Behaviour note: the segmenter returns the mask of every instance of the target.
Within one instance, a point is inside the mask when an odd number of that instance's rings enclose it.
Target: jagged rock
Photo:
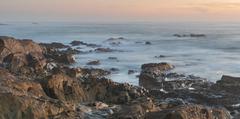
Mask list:
[[[53,42],[51,43],[42,43],[38,44],[46,48],[50,49],[54,48],[52,49],[57,49],[70,48],[70,46],[62,44],[63,43]]]
[[[67,69],[66,74],[71,77],[76,78],[83,77],[84,76],[83,72],[81,68],[69,68],[71,69]]]
[[[134,100],[135,101],[128,103],[130,104],[124,105],[122,105],[120,110],[119,110],[109,117],[112,119],[144,119],[146,113],[154,110],[156,111],[157,110],[154,104],[153,103],[152,99],[148,98],[141,98]]]
[[[76,49],[71,48],[67,48],[69,49],[62,51],[63,53],[70,54],[76,54],[83,53],[81,51]]]
[[[59,50],[58,44],[57,46],[52,46],[52,44],[41,44],[42,47],[44,51],[44,55],[47,59],[50,62],[54,62],[64,64],[70,65],[69,64],[75,63],[75,59],[74,54],[81,52],[70,48],[66,46],[69,49],[65,50]]]
[[[22,54],[19,53],[11,54],[5,57],[3,60],[4,67],[5,67],[11,71],[12,72],[18,74],[30,74],[35,72],[36,73],[43,72],[43,70],[46,65],[46,60],[42,53],[39,53],[35,52],[37,53]]]
[[[105,103],[98,101],[95,102],[87,105],[97,108],[95,109],[102,109],[110,107]]]
[[[231,93],[236,95],[240,94],[239,87],[240,89],[240,78],[238,77],[234,77],[223,75],[221,79],[222,80],[217,81],[217,83],[216,84],[212,86],[212,89],[220,91],[225,91],[223,92]]]
[[[38,52],[33,52],[35,53],[30,53],[27,55],[28,65],[29,67],[33,67],[36,72],[39,72],[43,70],[46,65],[47,61],[46,63],[46,59],[43,54]]]
[[[85,77],[92,78],[101,78],[106,76],[112,73],[110,72],[102,69],[92,68],[82,68],[82,72]]]
[[[43,87],[46,93],[49,97],[63,101],[73,102],[75,103],[79,103],[85,101],[86,101],[87,98],[85,93],[81,86],[81,82],[78,81],[78,80],[71,78],[66,75],[62,74],[55,74],[57,75],[53,75],[47,78],[47,82],[45,83],[43,83]]]
[[[161,74],[174,68],[174,66],[168,63],[162,62],[164,63],[155,63],[143,64],[141,67],[142,71],[145,72],[156,74],[156,75]]]
[[[220,108],[214,108],[206,107],[199,105],[182,105],[184,106],[180,106],[173,108],[160,111],[152,112],[147,113],[145,119],[229,119],[231,118],[229,113],[224,109]]]
[[[75,59],[74,55],[70,54],[64,54],[66,53],[62,54],[57,57],[55,57],[55,61],[57,61],[59,63],[67,64],[71,64],[75,63]]]
[[[18,40],[12,37],[2,36],[0,36],[0,62],[2,62],[5,57],[11,54],[26,54],[24,55],[31,53],[43,53],[43,49],[36,43],[35,43],[31,40]]]
[[[166,63],[150,63],[148,64],[143,64],[141,68],[142,69],[141,73],[139,77],[139,85],[144,87],[148,89],[150,89],[156,87],[156,83],[158,87],[159,82],[163,81],[165,77],[164,77],[166,74],[166,72],[174,68],[174,66],[170,64]]]
[[[62,66],[58,67],[54,67],[54,69],[52,69],[52,73],[55,74],[62,73],[66,74],[71,77],[74,78],[101,78],[106,76],[110,74],[111,72],[101,69],[93,68],[70,68],[66,66]]]
[[[40,118],[67,117],[71,118],[70,112],[74,112],[74,107],[70,105],[57,100],[52,99],[47,97],[42,88],[40,84],[32,81],[26,81],[20,80],[3,69],[0,69],[0,108],[0,118],[5,119],[15,119],[36,118]]]
[[[119,104],[124,104],[135,99],[139,97],[142,97],[146,95],[146,91],[144,89],[127,84],[124,84],[116,83],[108,79],[103,78],[101,79],[85,79],[83,83],[84,88],[86,92],[89,96],[89,101],[100,101],[108,103]]]
[[[151,90],[154,89],[160,89],[168,92],[169,91],[179,90],[186,89],[193,90],[204,89],[209,87],[213,84],[212,83],[203,78],[190,75],[186,76],[182,74],[180,74],[169,72],[170,70],[174,68],[175,67],[171,65],[166,63],[162,63],[158,64],[150,63],[151,64],[146,64],[142,65],[142,70],[139,79],[139,84],[144,87]]]
[[[0,47],[1,47],[0,51],[1,55],[0,54],[1,59],[1,63],[3,63],[3,66],[8,69],[12,72],[18,74],[27,74],[38,73],[43,72],[43,70],[46,64],[46,60],[43,54],[43,50],[39,45],[35,43],[31,40],[18,40],[11,37],[0,37]]]

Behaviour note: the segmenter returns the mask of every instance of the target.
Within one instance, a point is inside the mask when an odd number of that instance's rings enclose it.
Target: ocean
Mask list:
[[[150,63],[169,62],[175,66],[174,72],[202,77],[214,82],[221,79],[222,75],[240,76],[240,23],[206,23],[208,22],[200,23],[195,22],[187,23],[166,23],[168,22],[160,23],[151,23],[147,22],[137,23],[87,23],[65,22],[41,22],[37,23],[25,22],[16,22],[18,23],[10,22],[12,23],[0,24],[0,36],[11,36],[20,39],[32,39],[37,42],[59,42],[67,44],[74,40],[79,40],[88,43],[92,43],[100,45],[102,47],[114,49],[121,51],[121,52],[98,53],[94,52],[88,53],[83,53],[76,56],[77,62],[73,67],[88,67],[108,69],[115,68],[120,69],[112,74],[108,77],[117,82],[126,82],[134,85],[138,85],[138,80],[137,76],[140,72],[141,65],[145,63]],[[207,37],[181,37],[181,38],[173,36],[173,34],[205,34]],[[122,36],[125,40],[121,41],[121,44],[117,45],[113,45],[106,41],[110,38],[117,38]],[[86,65],[86,63],[93,60],[100,60],[101,64],[96,66],[92,66]],[[82,51],[93,50],[95,48],[91,48],[80,46]],[[129,75],[128,70],[134,70],[137,72]],[[116,57],[118,60],[109,59],[109,57]],[[150,45],[146,45],[145,42],[150,42]],[[160,55],[163,57],[154,57]]]

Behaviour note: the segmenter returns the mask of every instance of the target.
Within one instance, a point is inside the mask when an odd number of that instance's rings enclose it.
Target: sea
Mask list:
[[[107,23],[61,22],[40,22],[36,23],[28,22],[8,22],[0,25],[0,36],[11,36],[20,39],[32,39],[36,42],[43,42],[47,43],[54,42],[60,42],[69,45],[70,41],[77,40],[89,43],[93,43],[105,48],[109,48],[117,50],[116,52],[101,53],[93,52],[76,54],[77,63],[73,64],[72,67],[102,68],[108,70],[112,68],[118,69],[118,71],[113,72],[108,78],[120,83],[129,83],[134,85],[138,85],[138,76],[141,70],[141,65],[147,63],[154,63],[167,62],[174,65],[176,67],[173,71],[181,74],[198,76],[205,78],[210,81],[215,82],[221,79],[222,75],[240,76],[240,23],[188,22],[145,22],[113,23]],[[205,37],[177,37],[173,34],[205,34]],[[118,44],[112,44],[106,41],[110,38],[118,38],[120,37],[125,38]],[[100,59],[100,65],[87,66],[87,62]],[[83,46],[78,46],[79,50],[83,51],[94,50],[94,48]],[[132,74],[128,74],[128,70],[133,70],[137,72]],[[109,57],[114,57],[118,59],[109,59]],[[146,42],[150,42],[150,44],[146,44]]]

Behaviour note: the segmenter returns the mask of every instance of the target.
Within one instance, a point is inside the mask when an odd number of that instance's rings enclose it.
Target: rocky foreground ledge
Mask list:
[[[167,63],[161,63],[157,64],[153,63],[142,65],[142,71],[139,77],[139,83],[141,87],[134,86],[127,84],[116,83],[104,77],[110,73],[101,69],[71,68],[69,65],[75,62],[74,58],[74,54],[82,52],[60,43],[42,44],[35,43],[31,40],[20,40],[10,37],[0,37],[0,118],[3,119],[83,119],[103,119],[107,118],[118,119],[221,119],[240,118],[239,114],[240,108],[240,79],[232,77],[226,76],[216,83],[209,82],[205,79],[199,77],[182,75],[170,71],[175,67]]]

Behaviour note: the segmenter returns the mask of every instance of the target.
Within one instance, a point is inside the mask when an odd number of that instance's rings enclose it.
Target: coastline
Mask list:
[[[81,42],[76,41],[71,43],[71,46],[60,43],[36,43],[31,40],[21,40],[10,37],[0,37],[0,57],[1,65],[0,74],[1,80],[0,95],[5,98],[0,99],[0,117],[5,118],[114,118],[128,118],[139,119],[146,118],[152,119],[156,118],[165,119],[176,119],[181,118],[186,119],[193,118],[205,119],[220,118],[218,119],[238,118],[240,109],[240,99],[238,90],[240,86],[239,78],[224,76],[220,80],[215,83],[209,81],[204,78],[170,72],[176,67],[168,63],[155,63],[143,64],[139,78],[139,86],[135,86],[125,83],[118,83],[106,78],[111,72],[102,69],[86,68],[77,67],[72,69],[71,64],[75,63],[74,54],[83,53],[78,49],[72,48],[72,46],[84,45],[87,47],[92,47],[96,48],[93,52],[99,53],[114,52],[122,52],[114,49],[100,47],[95,44]],[[117,44],[116,40],[120,40],[124,38],[108,39],[112,43]],[[95,66],[101,62],[94,60],[88,63]],[[110,60],[116,60],[116,58],[111,57]],[[127,71],[131,73],[135,71]]]

